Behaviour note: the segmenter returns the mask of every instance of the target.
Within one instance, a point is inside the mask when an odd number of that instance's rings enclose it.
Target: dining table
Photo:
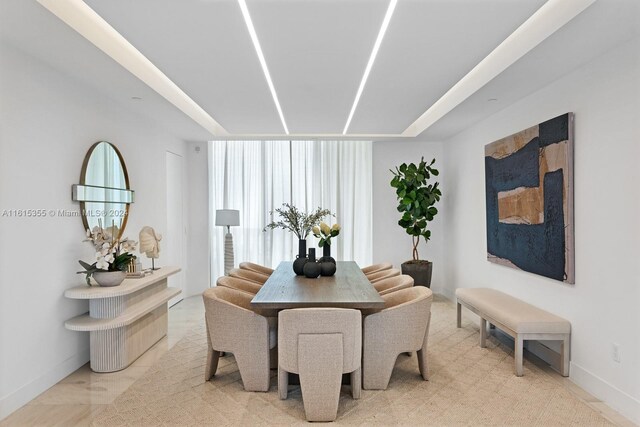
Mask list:
[[[292,267],[292,262],[283,261],[278,266],[251,301],[251,307],[261,309],[284,309],[318,307],[327,307],[380,310],[384,308],[384,301],[355,261],[337,261],[335,274],[331,276],[321,276],[317,278],[310,278],[296,275]]]

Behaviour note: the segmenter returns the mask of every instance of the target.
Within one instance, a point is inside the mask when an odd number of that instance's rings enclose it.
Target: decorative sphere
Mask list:
[[[330,262],[323,262],[320,264],[321,268],[321,275],[324,276],[332,276],[335,274],[336,270],[336,264],[332,262],[328,261]]]
[[[310,261],[306,263],[305,263],[303,268],[303,272],[306,278],[316,278],[320,276],[321,272],[321,266],[319,263]]]
[[[308,259],[305,257],[301,257],[296,259],[293,263],[293,271],[294,271],[296,275],[303,275],[303,269],[305,264],[308,263]]]

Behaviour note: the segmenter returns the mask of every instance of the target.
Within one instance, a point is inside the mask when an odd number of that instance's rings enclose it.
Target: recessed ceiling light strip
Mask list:
[[[413,137],[417,136],[431,126],[523,56],[526,54],[592,4],[597,0],[549,0],[459,81],[401,134],[404,136]]]
[[[241,10],[248,30],[255,49],[273,99],[275,104],[281,121],[286,134],[289,135],[289,131],[278,99],[277,94],[270,75],[259,41],[248,10],[245,0],[238,0],[239,5]]]
[[[369,75],[381,44],[387,29],[397,3],[397,0],[391,0],[388,7],[372,51],[367,64],[361,81],[353,104],[343,131],[343,135],[346,135],[352,119],[358,104]]]
[[[139,51],[83,1],[79,0],[38,0],[39,3],[105,53],[187,115],[215,136],[227,136],[228,132]]]

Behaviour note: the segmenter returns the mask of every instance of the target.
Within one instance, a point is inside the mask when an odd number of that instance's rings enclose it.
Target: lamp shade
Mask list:
[[[215,226],[239,226],[239,210],[222,209],[220,210],[216,210],[216,215]]]

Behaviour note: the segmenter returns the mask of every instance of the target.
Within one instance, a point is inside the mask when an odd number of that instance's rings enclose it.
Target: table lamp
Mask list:
[[[227,226],[227,231],[225,235],[224,250],[224,274],[228,275],[230,270],[233,269],[234,263],[233,240],[232,234],[230,232],[230,226],[239,226],[239,210],[223,209],[219,210],[216,210],[216,215],[215,226]]]

